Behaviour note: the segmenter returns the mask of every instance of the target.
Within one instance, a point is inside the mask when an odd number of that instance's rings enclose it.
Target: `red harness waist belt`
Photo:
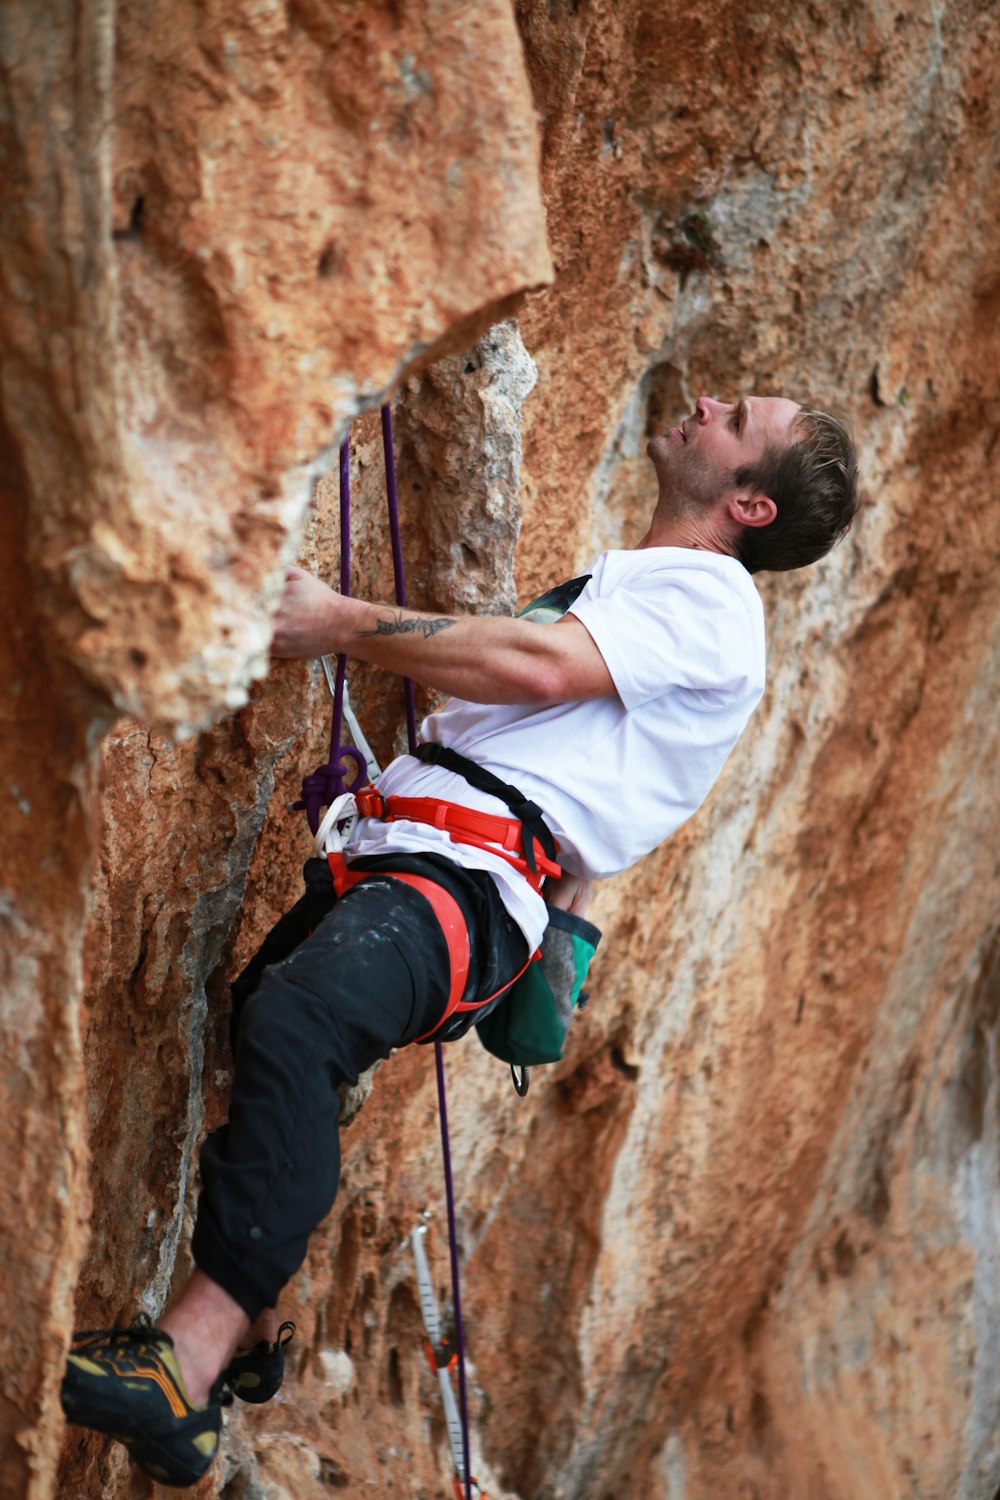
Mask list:
[[[542,877],[558,878],[562,868],[544,854],[537,839],[532,840],[535,869],[530,869],[526,858],[523,839],[523,826],[519,820],[486,813],[431,797],[384,797],[376,788],[365,786],[355,795],[360,816],[370,816],[386,821],[407,820],[425,824],[446,831],[453,841],[477,847],[497,855],[523,874],[536,893],[540,893]]]

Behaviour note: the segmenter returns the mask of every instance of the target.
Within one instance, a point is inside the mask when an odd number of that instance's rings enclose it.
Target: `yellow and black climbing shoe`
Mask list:
[[[170,1336],[150,1326],[142,1325],[83,1332],[74,1334],[61,1391],[63,1411],[69,1422],[101,1432],[123,1443],[146,1474],[164,1486],[183,1487],[195,1484],[211,1465],[218,1447],[222,1406],[232,1402],[219,1377],[204,1408],[192,1407],[186,1394]]]
[[[294,1335],[296,1328],[292,1321],[281,1323],[275,1341],[262,1340],[250,1349],[238,1349],[223,1374],[223,1379],[233,1393],[243,1401],[255,1404],[261,1404],[271,1399],[282,1385],[284,1373],[284,1347]]]

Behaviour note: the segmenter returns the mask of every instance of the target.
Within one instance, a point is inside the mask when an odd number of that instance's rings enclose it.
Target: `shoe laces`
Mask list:
[[[156,1328],[147,1314],[139,1314],[133,1323],[127,1325],[115,1324],[110,1327],[74,1331],[72,1335],[72,1344],[88,1343],[92,1345],[105,1344],[120,1344],[129,1340],[134,1340],[148,1344],[154,1338],[166,1342],[168,1346],[173,1347],[173,1342],[170,1335]]]
[[[142,1346],[160,1340],[173,1350],[173,1339],[169,1334],[157,1328],[147,1314],[139,1314],[133,1323],[128,1325],[114,1325],[109,1328],[74,1331],[72,1338],[72,1344],[75,1352],[79,1352],[81,1346],[95,1348],[117,1346],[130,1341],[138,1342]],[[210,1390],[206,1406],[214,1404],[225,1407],[233,1404],[233,1395],[224,1384],[226,1372],[224,1368],[217,1377]]]

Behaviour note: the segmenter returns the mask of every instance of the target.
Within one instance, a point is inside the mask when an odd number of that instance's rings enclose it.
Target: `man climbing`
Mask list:
[[[247,1399],[267,1400],[281,1383],[283,1359],[275,1309],[279,1293],[305,1258],[308,1238],[334,1201],[339,1171],[338,1087],[406,1042],[460,1036],[479,1014],[466,1007],[504,989],[543,938],[549,904],[582,912],[591,880],[626,868],[672,833],[702,803],[764,689],[763,610],[750,574],[805,566],[824,555],[850,526],[858,503],[857,457],[847,428],[827,414],[785,399],[752,397],[730,404],[703,396],[680,426],[648,444],[659,493],[648,531],[634,549],[602,553],[587,576],[561,591],[562,617],[547,626],[526,618],[436,616],[342,597],[298,569],[291,570],[275,620],[274,653],[290,659],[345,651],[450,695],[450,701],[422,725],[423,740],[463,756],[401,756],[386,770],[349,843],[339,899],[327,864],[309,862],[306,894],[233,988],[240,1015],[230,1120],[205,1141],[192,1277],[158,1325],[78,1335],[69,1356],[62,1403],[70,1420],[120,1438],[151,1477],[179,1486],[196,1482],[216,1453],[226,1386]],[[468,977],[453,985],[455,944],[468,941]],[[484,789],[483,771],[506,784],[503,796]]]

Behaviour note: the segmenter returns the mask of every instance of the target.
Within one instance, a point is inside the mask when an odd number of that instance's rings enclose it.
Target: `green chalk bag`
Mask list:
[[[541,945],[541,959],[533,961],[496,1006],[476,1027],[484,1048],[510,1065],[519,1094],[527,1091],[527,1066],[560,1061],[574,1010],[587,1001],[582,987],[602,933],[594,924],[561,909],[549,906],[547,927]]]

